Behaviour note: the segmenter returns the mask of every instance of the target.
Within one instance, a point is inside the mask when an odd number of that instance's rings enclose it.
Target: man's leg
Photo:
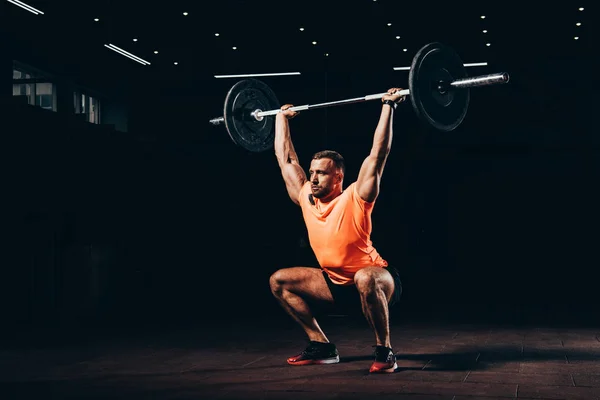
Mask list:
[[[394,290],[394,281],[391,275],[385,268],[373,267],[369,267],[360,270],[356,273],[354,279],[357,289],[360,294],[364,314],[369,323],[374,330],[377,345],[391,348],[391,343],[389,323],[389,314],[388,305]]]
[[[299,323],[306,333],[311,341],[328,343],[329,341],[314,317],[308,305],[307,301],[320,301],[333,303],[333,299],[330,291],[320,269],[305,267],[293,267],[277,270],[270,278],[270,285],[272,293],[287,312]]]
[[[321,329],[309,308],[308,301],[323,301],[333,303],[333,298],[320,269],[301,267],[295,267],[279,270],[272,275],[270,279],[271,290],[282,306],[301,326],[308,335],[310,342],[307,348],[300,353],[287,359],[288,364],[295,365],[326,364],[339,363],[339,356],[336,346],[330,342]]]
[[[371,368],[371,372],[393,372],[396,367],[396,363],[391,344],[389,320],[389,313],[388,304],[392,297],[395,287],[394,280],[389,271],[384,268],[374,267],[368,267],[358,271],[355,275],[354,280],[361,297],[363,312],[367,320],[374,331],[376,340],[376,360]]]

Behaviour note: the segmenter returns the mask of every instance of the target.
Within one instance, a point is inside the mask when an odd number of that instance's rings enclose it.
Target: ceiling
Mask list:
[[[3,0],[6,10],[6,27],[23,46],[47,58],[60,59],[72,70],[82,69],[119,76],[135,75],[160,79],[184,79],[221,74],[355,70],[382,71],[397,66],[408,66],[419,48],[432,41],[442,42],[454,48],[464,62],[487,62],[501,69],[510,64],[522,63],[535,58],[556,57],[591,60],[591,0],[546,2],[540,7],[520,2],[462,2],[371,0],[343,1],[339,0],[271,1],[222,0],[211,2],[195,0],[144,1],[138,0],[25,0],[27,4],[44,11],[44,15],[34,15]],[[151,62],[151,66],[143,66],[104,47],[109,42]]]

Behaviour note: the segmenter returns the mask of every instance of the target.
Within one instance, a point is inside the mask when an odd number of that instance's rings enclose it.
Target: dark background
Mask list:
[[[180,1],[150,5],[139,2],[49,2],[32,0],[27,3],[46,11],[38,17],[6,2],[1,3],[0,73],[3,186],[2,316],[5,333],[34,328],[200,325],[219,320],[261,321],[287,318],[269,293],[268,277],[280,267],[314,264],[299,210],[288,198],[273,152],[251,153],[233,144],[223,127],[209,126],[208,119],[221,115],[226,92],[239,79],[214,79],[215,74],[301,71],[303,75],[260,78],[274,90],[281,103],[307,104],[365,95],[407,85],[408,71],[393,71],[392,66],[408,66],[417,49],[431,41],[441,41],[455,48],[465,62],[487,61],[489,66],[468,68],[469,75],[507,71],[512,76],[508,85],[473,89],[467,118],[456,131],[444,134],[421,125],[408,102],[396,111],[393,148],[382,181],[382,189],[373,216],[373,241],[382,256],[400,269],[404,285],[403,302],[392,311],[394,318],[442,318],[523,322],[530,320],[596,322],[598,264],[599,144],[596,122],[598,77],[592,26],[592,3],[579,15],[575,4],[565,1],[542,9],[507,3],[500,9],[471,5],[399,4],[383,1],[348,6],[341,3],[284,5],[272,2],[223,1],[212,5]],[[313,153],[326,148],[338,150],[347,160],[346,186],[356,179],[361,162],[368,153],[381,106],[377,101],[304,112],[292,122],[292,136],[305,170]],[[10,70],[15,59],[52,73],[59,85],[80,84],[94,89],[105,103],[120,108],[127,131],[118,131],[111,124],[93,125],[78,120],[64,108],[55,113],[12,101]],[[126,48],[147,60],[160,47],[159,57],[148,68],[107,50],[102,43],[128,43],[139,35],[141,43]],[[311,29],[319,42],[318,50],[300,35],[299,24]],[[388,18],[401,27],[402,45],[385,29]],[[492,46],[486,47],[481,28],[489,29]],[[230,52],[231,42],[240,47],[237,53]],[[181,10],[191,12],[184,23]],[[486,12],[488,26],[478,16]],[[214,31],[224,32],[217,43]]]

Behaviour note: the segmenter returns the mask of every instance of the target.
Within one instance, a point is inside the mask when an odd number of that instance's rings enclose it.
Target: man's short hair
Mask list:
[[[325,150],[317,152],[313,155],[313,159],[317,160],[319,159],[328,158],[332,160],[337,168],[341,169],[343,175],[345,172],[345,162],[343,157],[338,152],[331,150]]]

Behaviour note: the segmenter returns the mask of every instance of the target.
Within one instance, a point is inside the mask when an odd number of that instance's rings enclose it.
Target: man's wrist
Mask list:
[[[397,105],[396,103],[391,100],[387,99],[382,101],[383,105],[388,105],[393,108],[391,109],[396,109]]]

